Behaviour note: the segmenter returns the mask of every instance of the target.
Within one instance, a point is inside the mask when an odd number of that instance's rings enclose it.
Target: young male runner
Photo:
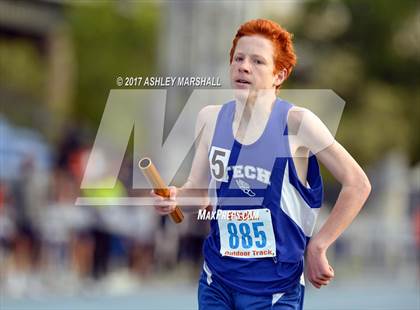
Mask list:
[[[302,309],[304,296],[304,253],[307,279],[317,288],[328,284],[334,276],[334,272],[327,259],[326,252],[329,247],[351,223],[362,207],[370,192],[370,184],[364,172],[356,162],[334,138],[323,123],[310,111],[295,106],[276,97],[276,93],[281,85],[290,74],[296,62],[290,34],[274,21],[260,19],[249,21],[241,25],[234,39],[230,54],[230,75],[232,86],[235,90],[235,100],[220,106],[208,106],[200,111],[197,121],[197,131],[203,129],[201,138],[198,143],[189,178],[182,188],[171,188],[171,200],[164,206],[155,206],[159,214],[167,214],[173,211],[177,197],[190,196],[192,188],[208,188],[210,179],[211,190],[202,189],[202,206],[212,205],[214,209],[228,211],[228,217],[211,220],[211,232],[204,245],[204,267],[199,284],[198,295],[200,309]],[[322,184],[317,159],[327,168],[342,186],[339,196],[331,213],[319,232],[312,236],[317,214],[322,204]],[[157,203],[163,198],[155,196]]]

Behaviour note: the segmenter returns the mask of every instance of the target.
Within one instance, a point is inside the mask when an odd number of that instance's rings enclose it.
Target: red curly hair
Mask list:
[[[281,69],[286,69],[288,77],[296,64],[297,58],[293,48],[292,38],[292,34],[287,31],[278,24],[270,20],[264,19],[253,19],[241,25],[236,34],[230,52],[230,63],[232,63],[234,53],[239,39],[244,36],[260,35],[268,39],[273,43],[274,51],[273,59],[275,68],[273,73],[278,73]]]

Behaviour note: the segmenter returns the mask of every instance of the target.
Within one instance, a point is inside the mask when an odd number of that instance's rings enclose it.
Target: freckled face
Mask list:
[[[230,74],[231,84],[234,89],[243,90],[247,90],[251,92],[266,89],[275,89],[278,84],[279,86],[282,80],[278,74],[274,74],[274,63],[273,59],[274,51],[273,45],[271,41],[259,35],[255,35],[251,36],[245,36],[240,38],[237,43],[230,68]]]

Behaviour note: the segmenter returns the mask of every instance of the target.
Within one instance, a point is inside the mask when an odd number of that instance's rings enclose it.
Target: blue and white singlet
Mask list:
[[[299,282],[303,271],[303,259],[305,248],[313,231],[318,211],[322,204],[323,194],[322,182],[316,157],[311,155],[308,162],[307,184],[302,184],[298,178],[290,150],[287,129],[287,114],[292,105],[285,100],[276,99],[264,131],[257,141],[248,145],[243,145],[234,139],[232,127],[235,111],[235,101],[224,104],[219,112],[212,142],[209,149],[210,181],[213,186],[209,194],[214,199],[213,206],[216,210],[224,210],[224,217],[211,221],[211,232],[204,244],[205,270],[208,275],[216,278],[232,288],[243,293],[269,295],[284,291]]]

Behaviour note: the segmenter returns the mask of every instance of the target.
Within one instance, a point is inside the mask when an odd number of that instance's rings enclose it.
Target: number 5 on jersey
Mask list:
[[[227,168],[231,151],[230,150],[214,146],[213,145],[210,151],[209,158],[209,160],[211,173],[213,178],[218,181],[223,182],[227,182],[228,180],[227,172]]]

